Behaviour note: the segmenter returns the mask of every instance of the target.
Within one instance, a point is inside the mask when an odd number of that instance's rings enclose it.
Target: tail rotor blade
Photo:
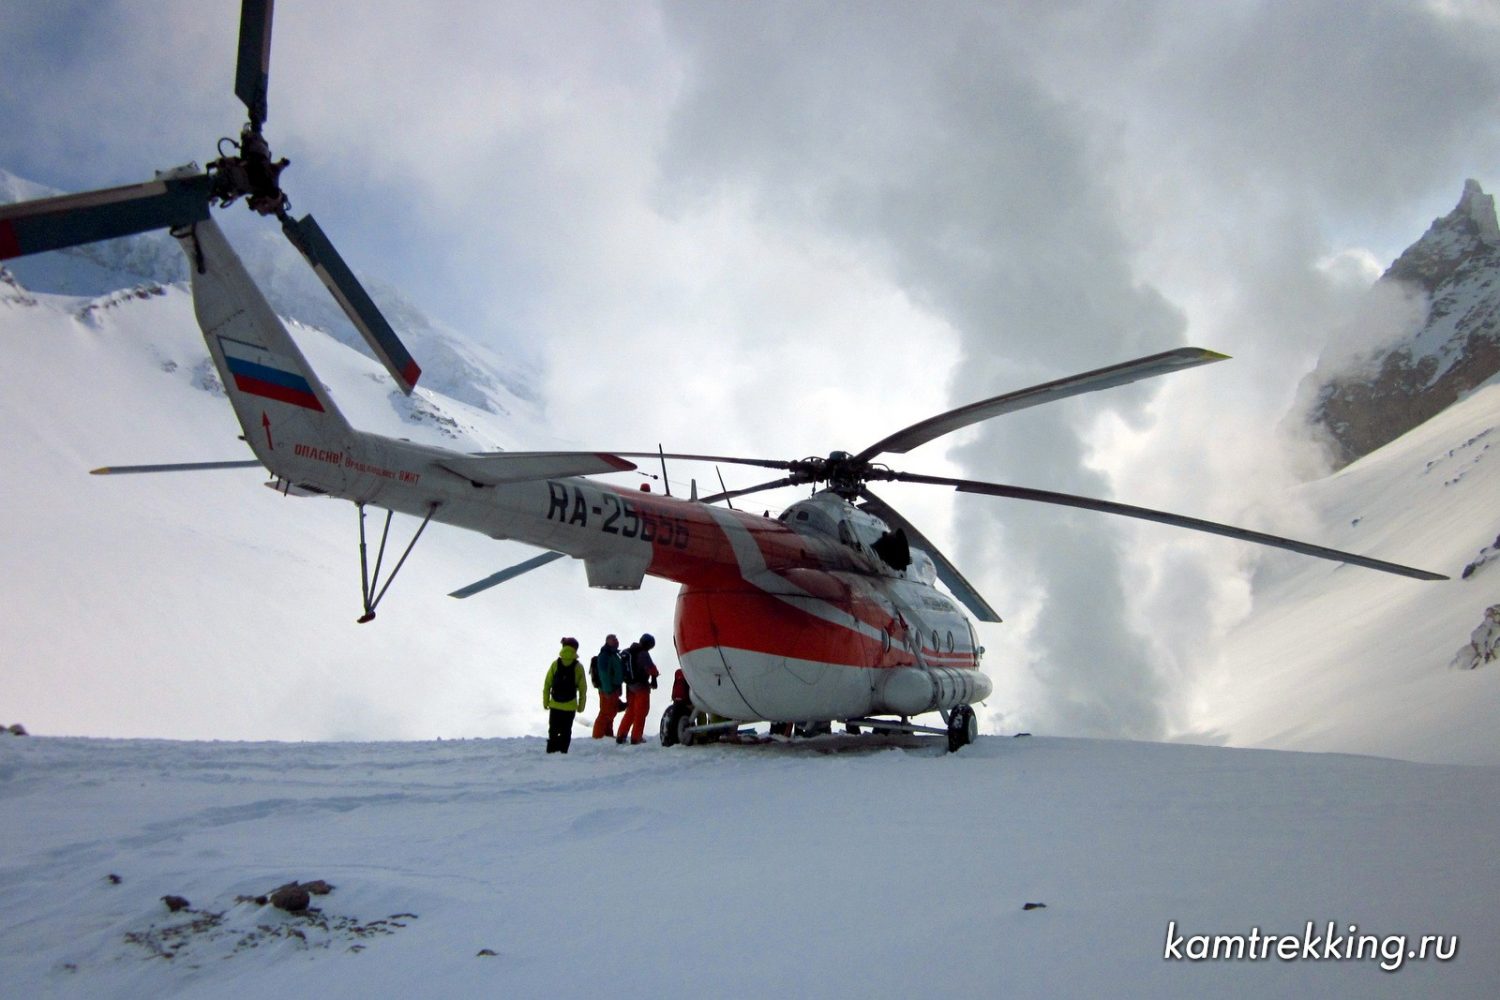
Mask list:
[[[247,106],[253,131],[258,132],[268,113],[267,104],[269,61],[274,0],[243,0],[241,15],[235,93]]]
[[[312,216],[308,214],[299,221],[285,215],[282,220],[284,232],[310,264],[405,394],[411,393],[421,373],[421,369]]]
[[[136,184],[0,206],[0,260],[106,240],[156,229],[188,225],[208,218],[212,180],[207,174],[197,173]]]

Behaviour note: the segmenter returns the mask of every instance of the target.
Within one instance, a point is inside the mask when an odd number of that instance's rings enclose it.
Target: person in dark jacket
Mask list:
[[[594,659],[595,683],[600,695],[600,705],[592,732],[594,740],[614,736],[614,719],[619,708],[623,679],[623,662],[620,655],[618,638],[611,633]]]
[[[654,637],[648,633],[642,635],[638,641],[631,644],[622,656],[625,666],[624,682],[627,690],[627,705],[616,739],[617,744],[624,744],[627,738],[635,745],[642,743],[645,723],[650,706],[650,690],[657,688],[659,672],[649,654],[655,643]]]
[[[568,753],[574,716],[586,706],[587,682],[584,667],[578,656],[578,640],[564,637],[559,654],[547,671],[543,687],[543,708],[549,711],[549,729],[547,752]]]

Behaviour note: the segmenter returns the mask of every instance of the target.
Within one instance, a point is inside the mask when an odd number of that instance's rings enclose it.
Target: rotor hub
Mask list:
[[[252,123],[245,126],[238,144],[226,137],[220,144],[228,142],[237,149],[239,155],[224,155],[208,165],[214,177],[213,197],[219,201],[220,206],[227,206],[244,196],[248,207],[264,216],[282,216],[289,208],[289,200],[279,186],[279,175],[290,164],[288,159],[273,160],[269,144],[256,126]]]

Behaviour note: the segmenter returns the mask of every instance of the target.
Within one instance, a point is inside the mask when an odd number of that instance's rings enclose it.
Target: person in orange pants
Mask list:
[[[594,659],[594,680],[600,696],[600,707],[593,726],[592,737],[597,740],[606,737],[614,737],[614,719],[619,708],[623,679],[623,666],[617,637],[611,633]]]
[[[633,745],[642,744],[645,723],[650,707],[650,690],[657,688],[659,672],[652,659],[649,652],[655,645],[654,637],[648,633],[642,635],[639,641],[632,643],[621,656],[624,666],[624,681],[627,693],[627,705],[616,739],[617,744],[624,744],[628,738]]]

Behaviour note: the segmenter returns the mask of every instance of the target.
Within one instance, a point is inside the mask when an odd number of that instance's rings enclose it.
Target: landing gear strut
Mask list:
[[[364,614],[357,619],[357,623],[367,623],[375,618],[375,608],[401,568],[438,508],[439,502],[433,502],[417,531],[382,586],[379,579],[382,562],[384,558],[393,512],[387,511],[373,572],[369,569],[365,531],[364,503],[356,503],[359,517],[359,547],[362,578],[362,595]]]

